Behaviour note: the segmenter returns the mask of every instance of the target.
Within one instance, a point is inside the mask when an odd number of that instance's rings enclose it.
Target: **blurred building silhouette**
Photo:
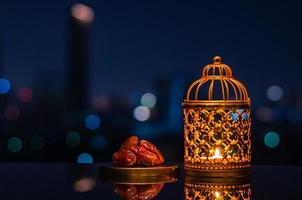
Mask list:
[[[70,110],[79,110],[83,109],[87,107],[88,85],[89,68],[90,60],[89,62],[90,50],[90,40],[91,24],[93,21],[94,15],[93,10],[89,7],[82,4],[74,4],[71,9],[71,13],[69,21],[69,42],[68,40],[69,48],[69,56],[68,73],[66,95],[66,107]]]

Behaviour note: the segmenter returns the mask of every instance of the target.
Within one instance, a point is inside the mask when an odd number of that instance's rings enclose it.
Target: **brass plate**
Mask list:
[[[178,165],[174,164],[168,164],[159,166],[151,167],[122,167],[116,166],[111,163],[101,163],[99,166],[100,178],[107,181],[119,184],[154,184],[163,183],[176,182],[178,179]]]

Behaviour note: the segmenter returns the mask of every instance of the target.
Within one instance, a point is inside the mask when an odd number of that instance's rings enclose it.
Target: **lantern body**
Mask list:
[[[247,92],[244,86],[232,76],[232,71],[230,67],[221,63],[221,57],[215,56],[213,64],[207,65],[203,70],[201,78],[194,82],[189,88],[185,99],[183,103],[184,121],[184,164],[186,172],[190,174],[203,172],[202,174],[206,176],[229,176],[245,175],[250,167],[251,155],[251,140],[250,129],[251,125],[250,110],[250,100]]]

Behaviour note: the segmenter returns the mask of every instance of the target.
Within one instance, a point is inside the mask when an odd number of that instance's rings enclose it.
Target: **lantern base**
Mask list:
[[[250,175],[250,168],[246,168],[230,169],[219,169],[211,170],[197,169],[187,168],[185,167],[184,169],[185,175],[189,176],[198,177],[214,177],[212,178],[218,177],[216,178],[223,177],[238,177],[238,178],[242,177],[246,177]]]

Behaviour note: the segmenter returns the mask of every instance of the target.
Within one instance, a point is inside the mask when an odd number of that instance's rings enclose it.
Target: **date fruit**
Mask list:
[[[161,152],[151,143],[145,140],[139,140],[139,138],[135,136],[131,136],[122,144],[120,150],[114,153],[112,159],[114,164],[121,166],[153,166],[162,164],[165,160]]]

